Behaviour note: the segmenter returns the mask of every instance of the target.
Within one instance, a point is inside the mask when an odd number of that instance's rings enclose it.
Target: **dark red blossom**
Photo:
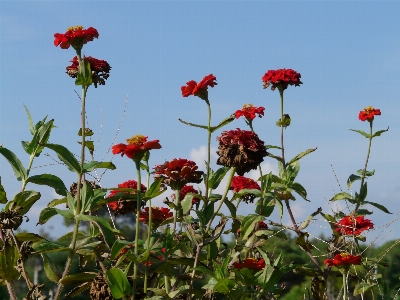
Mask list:
[[[121,153],[121,156],[125,155],[129,158],[136,160],[140,160],[143,156],[146,151],[154,149],[160,149],[161,145],[159,144],[159,140],[155,140],[147,142],[147,136],[140,135],[136,135],[131,138],[126,140],[128,144],[122,144],[122,143],[112,146],[112,151],[114,155]]]
[[[93,41],[94,38],[98,38],[99,36],[98,32],[95,28],[91,27],[85,29],[81,26],[73,26],[68,28],[65,34],[59,33],[55,33],[54,36],[55,39],[53,44],[57,47],[58,46],[63,49],[68,49],[71,45],[75,50],[82,49],[83,45],[90,41]]]
[[[366,121],[366,120],[370,122],[374,120],[374,116],[377,115],[381,115],[381,113],[380,109],[375,109],[371,106],[367,106],[369,107],[364,108],[364,110],[359,112],[359,119],[362,121]]]
[[[197,96],[204,100],[208,100],[208,86],[213,87],[218,84],[215,82],[216,78],[214,75],[210,74],[206,76],[198,83],[196,81],[192,80],[186,83],[186,86],[182,86],[181,88],[182,94],[183,97],[187,97],[191,95]]]
[[[343,253],[335,255],[333,259],[327,259],[323,262],[329,267],[330,266],[343,267],[341,266],[347,267],[351,265],[360,265],[361,263],[361,256],[359,255],[352,255],[346,252],[347,253]]]
[[[236,269],[240,269],[247,268],[253,270],[260,270],[264,269],[265,265],[266,265],[264,259],[248,258],[246,259],[244,259],[240,264],[239,262],[235,262],[233,263],[233,267]]]
[[[338,228],[334,229],[344,235],[353,235],[357,236],[359,235],[364,231],[374,228],[374,224],[368,219],[364,219],[364,216],[356,216],[350,215],[343,218],[338,222],[334,225]]]
[[[185,185],[180,191],[180,200],[183,200],[185,197],[187,193],[193,193],[197,194],[199,193],[198,190],[194,189],[195,188],[191,185]],[[200,199],[196,197],[193,197],[192,200],[192,204],[196,204],[200,202]]]
[[[135,201],[129,201],[121,199],[116,201],[110,202],[108,204],[109,208],[114,211],[115,214],[120,214],[124,215],[128,212],[133,212],[136,208],[137,206]],[[137,182],[134,180],[129,180],[119,184],[118,183],[118,188],[128,188],[137,190]],[[109,195],[108,198],[116,196],[118,193],[122,193],[128,195],[130,194],[133,195],[137,192],[134,191],[128,192],[116,190],[111,190]],[[141,188],[141,193],[145,193],[147,189],[142,183]]]
[[[244,189],[255,189],[260,190],[260,188],[259,184],[255,181],[253,179],[242,176],[234,176],[232,180],[230,189],[232,189],[234,193],[237,193]],[[252,194],[245,194],[241,197],[246,203],[250,202],[252,203],[256,197]]]
[[[260,118],[263,116],[264,116],[264,112],[265,108],[263,107],[256,107],[251,104],[246,105],[246,103],[241,110],[237,110],[235,113],[236,120],[242,116],[244,116],[248,121],[252,121],[257,115],[257,113]]]
[[[159,224],[163,222],[165,220],[172,217],[173,215],[169,208],[165,208],[161,207],[161,208],[155,206],[153,207],[152,208],[152,220],[153,224]],[[139,221],[148,224],[149,220],[149,207],[146,207],[144,211],[141,211]]]
[[[197,171],[198,167],[195,162],[185,159],[178,158],[168,162],[168,161],[162,165],[158,165],[154,167],[155,171],[155,175],[154,176],[156,179],[161,177],[163,178],[163,182],[175,190],[180,189],[188,183],[201,183],[203,171]]]
[[[271,89],[271,90],[275,90],[276,88],[284,90],[290,85],[301,86],[299,85],[303,83],[300,81],[301,75],[301,74],[291,69],[280,69],[276,70],[268,70],[262,78],[262,80],[264,83],[264,88],[268,88],[268,86],[272,84]]]
[[[217,138],[219,144],[217,153],[219,156],[217,164],[229,167],[236,167],[237,174],[242,175],[246,172],[256,168],[263,161],[263,157],[268,155],[263,142],[258,137],[258,135],[251,131],[236,129],[222,132],[221,136]]]
[[[107,61],[97,59],[90,56],[82,58],[84,62],[86,60],[89,62],[92,74],[92,81],[97,89],[97,84],[101,85],[105,85],[105,80],[108,80],[109,74],[111,67]],[[66,67],[66,72],[70,77],[75,78],[77,77],[79,69],[79,61],[76,55],[70,62],[72,62],[72,65]]]

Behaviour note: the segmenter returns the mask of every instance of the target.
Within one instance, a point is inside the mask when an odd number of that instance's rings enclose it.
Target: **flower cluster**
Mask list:
[[[275,90],[276,88],[284,90],[287,89],[288,85],[292,85],[299,86],[303,83],[300,81],[301,75],[301,74],[291,69],[280,69],[276,70],[268,70],[262,78],[262,80],[264,83],[264,88],[268,88],[272,83],[271,90]]]
[[[192,80],[186,83],[186,86],[182,86],[181,89],[182,95],[183,97],[187,97],[191,95],[197,96],[202,99],[208,101],[208,86],[213,87],[218,84],[215,82],[216,78],[214,75],[210,74],[206,76],[198,83],[196,81]]]
[[[105,80],[108,80],[109,74],[111,67],[107,61],[97,59],[90,56],[82,58],[84,62],[85,60],[89,62],[92,74],[92,81],[97,89],[97,84],[101,85],[105,85]],[[66,67],[66,72],[71,78],[76,78],[79,70],[79,62],[77,56],[76,56],[69,62],[73,62],[71,65]]]
[[[258,183],[252,179],[242,176],[234,176],[231,183],[230,189],[232,189],[234,193],[237,193],[244,189],[255,189],[259,190],[261,189]],[[247,203],[249,202],[253,203],[255,196],[252,194],[245,194],[240,197]]]
[[[115,215],[120,214],[124,215],[129,212],[133,212],[136,208],[136,206],[137,206],[135,201],[130,201],[121,199],[116,201],[110,202],[108,204],[109,208],[114,211]],[[137,187],[137,182],[134,180],[129,180],[119,184],[118,183],[118,188],[126,188],[133,189],[137,190],[138,186]],[[108,198],[115,197],[117,196],[117,194],[133,195],[137,192],[134,191],[130,192],[121,191],[117,190],[111,190],[109,195]],[[147,189],[142,183],[141,188],[141,193],[145,193]]]
[[[128,144],[122,144],[122,143],[112,146],[112,151],[114,155],[121,153],[121,156],[125,155],[129,158],[140,161],[141,157],[142,158],[146,151],[154,149],[160,149],[161,145],[159,144],[159,140],[154,140],[147,142],[147,136],[140,135],[136,135],[131,138],[126,140]]]
[[[246,268],[252,270],[260,270],[264,269],[265,265],[266,265],[264,259],[248,258],[246,259],[244,259],[241,263],[237,262],[235,262],[233,263],[233,267],[236,269],[241,269]]]
[[[243,116],[248,120],[246,121],[252,121],[258,115],[261,119],[263,115],[264,117],[264,112],[265,108],[263,107],[256,107],[251,104],[246,105],[246,103],[241,110],[237,110],[235,113],[235,118],[237,119]]]
[[[55,39],[53,44],[57,47],[58,46],[63,49],[67,49],[71,46],[76,50],[82,49],[83,45],[90,41],[93,41],[94,38],[98,38],[99,36],[98,32],[95,28],[91,27],[85,29],[81,26],[75,26],[77,27],[71,26],[73,27],[68,28],[65,34],[59,33],[55,33],[54,36]]]
[[[268,155],[263,142],[258,137],[258,135],[251,131],[236,129],[237,130],[223,131],[220,137],[217,137],[219,144],[217,153],[219,157],[216,164],[231,167],[236,167],[237,174],[242,175],[246,172],[256,168],[264,159],[262,158]]]
[[[359,255],[352,255],[346,252],[339,254],[335,255],[333,259],[326,259],[324,262],[328,267],[331,266],[339,267],[353,265],[360,265],[361,263],[361,256]]]
[[[168,161],[162,165],[158,165],[154,167],[155,171],[154,179],[162,177],[163,178],[163,182],[175,190],[180,189],[188,183],[201,183],[203,171],[197,171],[198,167],[195,162],[185,159],[178,158],[168,162]]]
[[[371,106],[365,107],[363,111],[360,111],[359,116],[358,116],[361,121],[367,121],[371,122],[374,120],[374,116],[377,115],[381,115],[381,113],[380,109],[375,109]]]
[[[161,208],[155,206],[153,207],[152,208],[152,220],[153,224],[159,224],[166,220],[166,219],[170,218],[174,215],[173,214],[170,210],[171,209],[161,207]],[[147,224],[149,223],[149,207],[146,207],[144,211],[141,211],[139,221],[144,223]]]
[[[374,224],[368,219],[364,219],[364,216],[356,216],[350,215],[343,218],[338,222],[334,225],[338,228],[334,229],[344,235],[353,235],[357,236],[359,235],[364,231],[374,228]]]

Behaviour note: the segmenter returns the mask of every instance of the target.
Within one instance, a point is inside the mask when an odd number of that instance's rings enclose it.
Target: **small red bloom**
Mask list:
[[[155,178],[164,177],[164,183],[168,185],[175,190],[181,188],[188,183],[201,183],[203,171],[197,171],[198,167],[195,162],[185,159],[174,159],[162,165],[158,165],[154,167],[155,171]]]
[[[65,34],[58,33],[54,34],[54,44],[56,47],[60,45],[61,49],[68,49],[71,45],[75,50],[82,49],[83,45],[90,41],[93,41],[94,38],[98,38],[99,36],[98,32],[95,28],[91,27],[85,29],[81,26],[75,26],[77,27],[71,26],[73,27],[68,28]]]
[[[140,160],[143,156],[146,151],[154,149],[160,149],[161,145],[159,144],[159,140],[155,140],[147,142],[147,136],[140,135],[136,135],[131,138],[126,140],[128,144],[122,144],[122,143],[112,146],[112,151],[114,155],[121,153],[121,156],[125,155],[129,158],[136,160]]]
[[[136,202],[132,201],[123,200],[119,200],[117,201],[109,202],[108,204],[109,208],[115,212],[115,214],[126,214],[127,212],[131,212],[135,210],[136,208]],[[118,183],[118,188],[129,188],[137,190],[137,182],[134,180],[129,180],[119,184]],[[116,194],[120,193],[129,194],[135,194],[134,190],[131,192],[127,192],[115,190],[111,190],[109,195],[108,198],[116,196]],[[145,193],[147,189],[142,183],[141,188],[141,193]]]
[[[276,87],[280,88],[284,90],[290,85],[301,86],[299,85],[303,83],[300,81],[301,75],[301,74],[291,69],[280,69],[276,70],[268,70],[262,78],[262,80],[264,83],[264,88],[266,88],[270,85],[272,84],[271,89],[271,90],[275,90]]]
[[[381,113],[380,109],[375,109],[371,106],[367,106],[369,107],[364,108],[364,110],[359,112],[359,119],[362,121],[366,121],[366,120],[370,122],[374,120],[374,116],[377,115],[381,115]]]
[[[247,268],[253,270],[260,270],[264,269],[265,265],[266,265],[264,259],[257,260],[256,258],[248,258],[242,261],[244,262],[241,263],[235,262],[233,263],[233,267],[236,269],[240,269]]]
[[[327,264],[328,268],[330,266],[342,267],[340,266],[359,265],[361,264],[361,256],[359,255],[352,255],[346,252],[347,253],[343,253],[335,255],[333,259],[326,259],[323,264]]]
[[[191,185],[185,185],[180,191],[180,200],[183,200],[185,197],[187,193],[193,193],[197,194],[199,193],[198,190],[194,189],[195,188]],[[192,200],[192,204],[196,204],[200,202],[200,199],[196,197],[193,197]]]
[[[260,190],[260,188],[259,184],[255,181],[253,179],[242,176],[234,176],[232,180],[230,189],[232,189],[234,193],[237,193],[244,189],[255,189]],[[249,202],[253,203],[255,196],[252,194],[245,194],[240,197],[247,203]]]
[[[173,213],[169,211],[171,210],[169,208],[165,208],[161,207],[162,208],[156,207],[152,207],[152,222],[156,224],[160,224],[161,223],[165,220],[173,216]],[[141,211],[139,221],[148,224],[149,220],[149,208],[147,207],[146,206],[145,211]]]
[[[107,80],[109,76],[109,74],[111,67],[108,63],[107,61],[94,58],[90,56],[86,57],[84,57],[83,60],[87,60],[89,62],[92,74],[92,80],[96,88],[97,88],[97,84],[101,85],[105,85],[105,80]],[[72,62],[72,65],[66,67],[66,72],[70,77],[75,78],[77,77],[79,69],[79,62],[77,56],[76,56],[69,62]]]
[[[243,110],[237,110],[235,113],[236,120],[242,116],[244,116],[248,121],[252,121],[256,116],[257,113],[260,118],[262,118],[263,115],[264,117],[264,112],[265,108],[263,107],[256,107],[251,104],[247,105],[245,104],[242,109]]]
[[[374,224],[368,219],[364,219],[364,216],[354,216],[350,215],[343,218],[338,222],[334,225],[339,228],[334,229],[344,235],[355,235],[355,236],[359,235],[364,231],[374,228]]]
[[[208,86],[213,87],[218,84],[215,82],[216,78],[214,75],[210,74],[206,76],[197,84],[196,81],[192,80],[186,83],[186,86],[182,86],[181,88],[182,94],[183,97],[187,97],[191,95],[197,96],[204,100],[208,100]]]

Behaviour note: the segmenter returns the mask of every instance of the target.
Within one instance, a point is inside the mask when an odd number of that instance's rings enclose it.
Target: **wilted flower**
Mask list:
[[[139,160],[142,158],[146,151],[153,149],[160,149],[161,145],[159,144],[159,140],[155,140],[147,142],[147,136],[140,135],[136,135],[131,138],[126,140],[128,144],[122,144],[122,143],[112,146],[112,151],[114,155],[121,153],[121,157],[125,154],[128,158],[135,160]]]
[[[98,38],[99,36],[98,32],[95,28],[91,27],[85,29],[81,26],[73,26],[68,28],[65,34],[58,33],[54,34],[55,39],[54,44],[56,47],[60,45],[61,49],[67,49],[71,46],[76,50],[82,49],[83,45],[90,41],[93,41],[94,38]]]
[[[125,215],[126,213],[135,211],[137,205],[135,201],[130,201],[122,199],[117,201],[109,202],[108,204],[109,208],[114,211],[115,214],[120,214]],[[119,184],[118,183],[118,188],[128,188],[137,190],[138,186],[137,187],[137,182],[134,180],[129,180]],[[137,192],[134,191],[128,192],[116,190],[111,190],[109,195],[108,198],[113,197],[120,193],[128,195],[130,194],[133,195]],[[141,193],[145,193],[147,189],[142,183],[141,186]]]
[[[220,137],[217,137],[219,144],[217,153],[219,157],[216,164],[231,167],[236,167],[237,174],[242,175],[246,172],[256,168],[263,161],[263,157],[268,155],[263,142],[258,137],[258,135],[251,131],[236,129],[237,130],[223,131]]]
[[[96,278],[94,278],[91,284],[90,289],[89,295],[91,300],[100,300],[98,299],[105,300],[109,300],[113,299],[110,288],[109,287],[106,279],[104,275],[103,274],[99,274]]]
[[[161,177],[163,178],[163,182],[175,190],[180,189],[188,183],[201,183],[203,171],[197,171],[198,167],[195,162],[185,159],[178,158],[160,165],[155,166],[155,173],[154,178],[156,179]]]
[[[252,121],[256,117],[257,113],[260,118],[263,116],[264,116],[264,112],[265,108],[263,107],[256,107],[251,104],[246,105],[246,103],[241,110],[237,110],[235,113],[236,120],[242,116],[244,116],[248,121]]]
[[[366,121],[366,120],[370,122],[374,120],[374,116],[377,115],[381,115],[381,113],[380,109],[375,109],[371,106],[367,106],[369,107],[364,108],[364,110],[359,112],[359,119],[362,121]]]
[[[89,56],[84,58],[81,60],[86,60],[89,62],[92,74],[92,80],[96,89],[98,84],[101,85],[105,85],[105,80],[108,80],[109,74],[111,67],[107,61],[97,59]],[[72,65],[66,67],[66,72],[71,78],[76,78],[79,70],[79,61],[76,55],[70,62],[72,62]]]
[[[4,230],[9,229],[17,230],[22,223],[23,221],[23,217],[16,211],[18,210],[14,210],[10,210],[1,211],[0,214],[0,230]]]
[[[242,263],[235,262],[233,263],[233,267],[236,269],[240,269],[247,268],[253,270],[260,270],[264,269],[265,265],[266,265],[264,259],[249,258],[242,260]]]
[[[213,87],[218,84],[215,82],[216,78],[214,75],[210,74],[206,76],[198,83],[195,82],[197,81],[192,80],[186,83],[186,86],[182,86],[181,88],[182,94],[183,97],[187,97],[191,95],[197,96],[204,100],[208,100],[208,86]]]
[[[359,255],[352,255],[347,252],[335,255],[333,259],[326,259],[323,264],[327,264],[328,268],[330,266],[342,267],[340,266],[359,265],[360,265],[361,261],[361,256]]]
[[[334,225],[339,228],[334,229],[344,235],[355,235],[355,236],[359,235],[364,231],[371,229],[373,229],[374,225],[369,219],[364,219],[364,216],[356,216],[350,215],[343,218],[338,222]]]
[[[271,90],[275,90],[277,87],[283,89],[281,90],[285,90],[288,86],[289,85],[293,85],[298,86],[303,83],[300,81],[301,75],[301,74],[291,69],[279,69],[277,70],[268,70],[262,78],[262,80],[264,83],[264,88],[268,88],[268,86],[272,84],[271,89]]]
[[[159,224],[166,220],[167,219],[172,217],[173,215],[169,208],[158,207],[154,206],[153,208],[152,206],[152,220],[153,224]],[[148,224],[149,220],[149,207],[146,207],[144,211],[141,211],[139,221]]]
[[[260,190],[260,188],[259,184],[255,181],[253,179],[242,176],[234,176],[232,180],[230,189],[232,189],[234,193],[237,193],[244,189],[255,189]],[[253,194],[246,194],[241,196],[242,200],[243,200],[247,203],[250,202],[252,203],[255,197]]]

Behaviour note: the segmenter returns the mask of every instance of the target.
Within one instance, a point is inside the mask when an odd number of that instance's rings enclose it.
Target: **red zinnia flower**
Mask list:
[[[368,219],[364,219],[364,216],[354,216],[350,215],[343,218],[337,223],[335,223],[336,228],[335,231],[337,231],[341,233],[341,234],[350,235],[360,235],[363,231],[367,230],[372,229],[374,228],[374,224]]]
[[[240,269],[247,268],[253,270],[260,270],[264,269],[265,265],[266,265],[264,259],[261,259],[259,260],[255,258],[248,258],[242,261],[244,262],[241,263],[235,262],[233,263],[233,267],[236,269]]]
[[[162,208],[157,207],[153,206],[155,207],[152,207],[152,222],[156,224],[162,223],[165,220],[172,217],[173,215],[169,208],[165,208],[161,207]],[[139,221],[148,224],[149,220],[149,208],[147,207],[146,206],[145,211],[141,211]]]
[[[195,188],[191,185],[185,185],[180,191],[180,200],[182,201],[185,197],[187,193],[193,193],[197,194],[199,193],[198,190],[194,189]],[[200,202],[200,199],[196,197],[193,197],[192,200],[192,204],[196,204]]]
[[[263,107],[255,107],[251,104],[247,105],[245,104],[242,109],[243,110],[237,110],[235,113],[236,120],[237,119],[242,116],[244,116],[248,121],[252,121],[256,116],[257,113],[261,119],[263,115],[264,117],[264,112],[265,108]]]
[[[85,57],[81,60],[86,60],[89,62],[92,74],[92,80],[96,88],[97,88],[97,84],[101,85],[105,85],[105,80],[107,80],[109,76],[109,74],[111,67],[108,63],[107,61],[94,58],[90,56],[86,57]],[[69,62],[72,62],[72,65],[66,67],[66,72],[70,77],[75,78],[76,78],[79,70],[79,62],[77,56],[76,56]]]
[[[85,29],[81,26],[73,26],[69,28],[65,34],[58,33],[54,34],[55,39],[54,44],[56,47],[60,45],[61,49],[67,49],[71,46],[76,50],[82,49],[83,45],[89,41],[93,41],[94,38],[98,38],[99,36],[98,32],[95,28],[91,27]]]
[[[267,88],[272,83],[271,90],[275,90],[276,87],[280,88],[284,91],[288,86],[289,85],[293,85],[298,86],[303,83],[300,81],[301,75],[301,74],[291,69],[280,69],[276,70],[268,70],[262,78],[262,80],[264,83],[264,88]]]
[[[259,184],[255,181],[253,179],[242,176],[234,176],[232,180],[230,189],[232,189],[234,193],[238,193],[240,191],[244,189],[255,189],[260,190],[260,188]],[[256,197],[252,194],[246,194],[241,197],[246,203],[250,202],[252,203]]]
[[[195,82],[197,81],[192,80],[186,83],[186,86],[182,86],[181,88],[182,94],[183,97],[187,97],[191,95],[197,96],[204,100],[208,100],[208,86],[213,87],[218,84],[215,82],[216,78],[214,75],[210,74],[206,76],[198,83]]]
[[[175,190],[181,188],[188,183],[201,183],[203,171],[197,171],[198,167],[195,162],[185,159],[174,159],[162,165],[158,165],[154,167],[155,171],[155,178],[164,177],[164,183],[168,185]]]
[[[136,160],[140,160],[143,156],[146,151],[153,149],[160,149],[161,145],[159,144],[159,140],[155,140],[147,142],[147,136],[140,135],[136,135],[131,138],[127,140],[128,145],[122,143],[112,146],[112,151],[114,155],[121,153],[121,156],[125,155],[129,158]]]
[[[127,212],[131,212],[135,210],[137,205],[135,201],[119,200],[108,203],[109,208],[115,212],[115,214],[126,214]],[[118,183],[118,188],[129,188],[137,190],[137,182],[134,180],[129,180],[119,184]],[[127,192],[115,190],[111,190],[109,195],[108,198],[113,197],[117,194],[119,193],[130,194],[135,194],[134,190],[131,192]],[[141,188],[141,193],[145,193],[147,189],[142,183]]]
[[[346,252],[347,253],[343,253],[335,255],[333,259],[326,259],[323,264],[327,264],[328,268],[330,266],[337,266],[335,267],[354,265],[360,265],[361,263],[361,256],[359,255],[352,255]]]
[[[364,108],[364,110],[359,112],[359,119],[362,121],[366,121],[366,120],[370,122],[374,120],[374,116],[377,115],[381,115],[381,113],[380,109],[375,109],[371,106],[367,106],[369,107]]]

